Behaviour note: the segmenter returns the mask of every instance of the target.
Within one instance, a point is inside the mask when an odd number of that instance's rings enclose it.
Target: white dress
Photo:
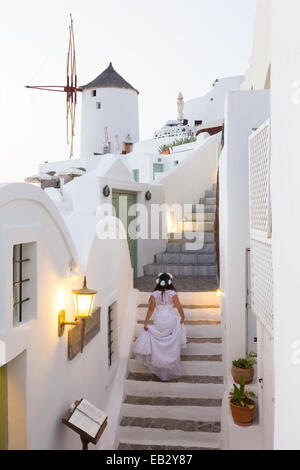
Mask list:
[[[171,290],[166,290],[163,294],[162,291],[154,291],[151,295],[155,298],[156,304],[156,308],[154,314],[154,325],[148,325],[148,331],[143,330],[139,335],[133,347],[133,351],[138,359],[152,372],[164,381],[182,376],[182,365],[180,359],[181,348],[186,347],[186,332],[184,324],[181,323],[179,316],[174,313],[173,306],[173,297],[177,293]]]

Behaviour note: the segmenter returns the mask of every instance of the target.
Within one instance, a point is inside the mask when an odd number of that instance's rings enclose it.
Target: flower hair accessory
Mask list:
[[[165,287],[167,285],[172,285],[173,275],[169,273],[165,273],[169,278],[168,280],[162,280],[161,277],[164,273],[161,273],[158,276],[157,280],[156,278],[156,284],[162,286],[160,287]]]

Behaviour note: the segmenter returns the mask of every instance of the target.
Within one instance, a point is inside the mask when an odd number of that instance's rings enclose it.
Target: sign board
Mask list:
[[[107,425],[107,415],[101,410],[96,407],[85,399],[83,399],[74,402],[69,410],[62,419],[62,422],[67,426],[79,434],[83,445],[83,450],[87,450],[88,443],[97,444]]]

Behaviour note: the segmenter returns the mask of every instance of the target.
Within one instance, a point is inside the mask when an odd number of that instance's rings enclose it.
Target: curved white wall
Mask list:
[[[94,152],[99,153],[103,153],[104,132],[104,127],[108,127],[109,140],[113,150],[115,134],[119,136],[120,152],[123,150],[123,141],[129,133],[134,144],[139,140],[139,124],[138,101],[138,95],[136,91],[128,89],[114,88],[90,88],[83,91],[82,98],[81,140],[81,157],[88,157],[93,156]],[[97,109],[96,105],[97,101],[101,103],[101,109]],[[92,90],[96,90],[96,96],[92,96]]]
[[[131,303],[132,295],[132,269],[126,240],[99,240],[95,235],[90,243],[89,236],[90,220],[86,217],[78,218],[77,231],[84,230],[89,248],[83,257],[89,286],[99,290],[94,304],[101,307],[101,330],[83,351],[70,362],[67,357],[68,341],[68,327],[63,337],[59,338],[57,331],[57,316],[60,309],[65,308],[67,320],[72,322],[74,311],[71,289],[81,286],[82,276],[74,276],[70,270],[70,263],[82,273],[72,235],[52,202],[43,191],[28,184],[11,184],[0,187],[0,347],[0,366],[16,359],[22,353],[21,375],[25,375],[24,381],[23,409],[26,419],[27,435],[23,437],[26,449],[77,449],[81,448],[79,436],[61,423],[61,418],[74,400],[84,397],[99,407],[109,412],[109,424],[112,418],[112,411],[108,404],[113,386],[113,377],[122,361],[120,347],[124,332],[130,335],[129,324],[131,318],[135,318],[135,302]],[[32,269],[31,283],[37,285],[36,301],[32,298],[32,304],[36,311],[32,320],[13,328],[12,267],[12,248],[15,243],[36,242],[36,269]],[[109,370],[107,358],[107,309],[112,302],[117,302],[116,325],[118,344],[115,354],[119,360]],[[106,428],[106,446],[111,447],[114,437],[113,429]],[[122,380],[119,384],[119,395],[113,406],[117,409],[122,400]],[[13,392],[19,392],[16,384]]]

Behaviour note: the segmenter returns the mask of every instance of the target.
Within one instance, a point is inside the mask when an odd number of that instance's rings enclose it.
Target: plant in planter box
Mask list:
[[[158,149],[160,154],[170,154],[170,148],[172,148],[172,147],[169,143],[169,145],[167,144],[166,144],[159,146],[159,148]]]
[[[253,382],[254,371],[253,367],[256,363],[256,357],[257,357],[256,353],[250,352],[245,358],[241,358],[232,362],[232,367],[231,371],[233,379],[234,379],[235,383],[240,383],[240,377],[243,376],[245,381],[245,384],[249,384]]]
[[[240,378],[240,386],[233,384],[234,390],[229,394],[231,411],[234,423],[240,426],[249,426],[253,424],[256,403],[251,399],[256,397],[254,393],[245,391],[245,381],[243,375]]]

